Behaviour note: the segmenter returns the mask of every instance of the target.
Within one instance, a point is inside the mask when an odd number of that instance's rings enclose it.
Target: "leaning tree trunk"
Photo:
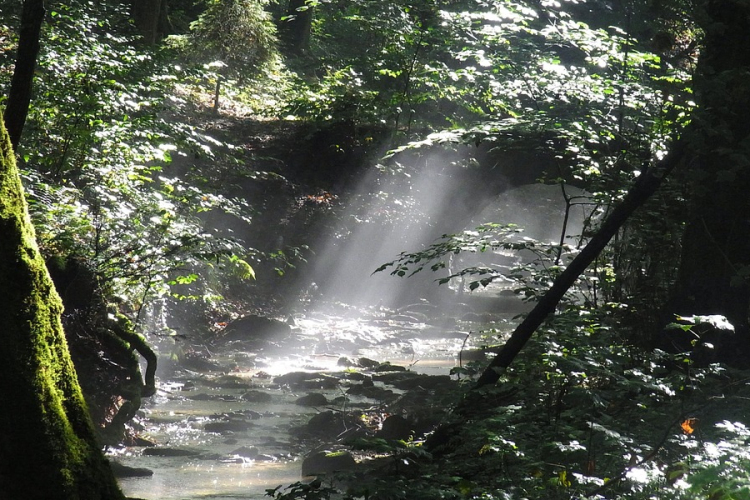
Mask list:
[[[695,83],[699,104],[693,123],[697,131],[694,138],[696,157],[688,173],[693,181],[689,217],[683,237],[681,263],[672,299],[668,306],[667,314],[694,315],[725,315],[735,328],[735,336],[719,335],[711,341],[722,345],[710,361],[722,361],[747,366],[750,353],[750,329],[748,323],[750,308],[750,118],[750,79],[750,3],[746,0],[710,0],[705,3],[703,25],[706,35]]]
[[[555,280],[552,286],[518,326],[478,379],[475,388],[479,388],[496,383],[505,369],[509,366],[547,317],[554,312],[564,295],[577,279],[597,257],[635,210],[642,206],[657,190],[667,175],[679,164],[683,161],[685,149],[685,141],[678,141],[668,156],[641,175],[622,201],[617,205],[585,247]]]
[[[37,247],[12,149],[5,126],[0,119],[0,256],[0,336],[3,358],[0,364],[0,399],[3,405],[0,416],[0,497],[9,499],[108,500],[124,498],[98,445],[68,350],[60,319],[62,306]]]

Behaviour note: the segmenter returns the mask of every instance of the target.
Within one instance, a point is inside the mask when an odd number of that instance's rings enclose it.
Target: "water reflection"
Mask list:
[[[283,484],[285,485],[299,480],[299,464],[295,462],[234,464],[221,464],[206,462],[194,462],[182,463],[173,459],[171,464],[165,464],[165,459],[149,460],[147,456],[122,460],[125,465],[153,468],[160,472],[149,478],[121,479],[120,484],[126,496],[153,500],[220,499],[241,499],[251,500],[265,498],[265,490]]]

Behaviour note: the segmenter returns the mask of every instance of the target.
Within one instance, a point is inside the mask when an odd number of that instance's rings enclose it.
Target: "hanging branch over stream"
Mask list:
[[[667,176],[685,158],[686,140],[682,139],[675,144],[668,155],[640,176],[621,202],[604,221],[598,231],[564,271],[557,277],[552,286],[515,330],[498,354],[493,359],[477,381],[475,389],[496,383],[505,369],[509,366],[537,329],[550,314],[554,312],[558,304],[568,289],[574,284],[576,280],[597,257],[629,217],[653,195]]]

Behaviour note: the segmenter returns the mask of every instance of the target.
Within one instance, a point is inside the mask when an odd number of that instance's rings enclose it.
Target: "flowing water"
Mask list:
[[[346,394],[343,386],[292,390],[275,382],[274,377],[296,371],[319,372],[342,372],[339,360],[342,356],[369,358],[407,366],[409,370],[426,374],[447,374],[458,362],[458,353],[478,341],[475,323],[444,317],[432,321],[414,311],[385,311],[376,308],[366,311],[347,309],[325,313],[313,313],[297,319],[291,338],[271,342],[264,348],[252,353],[238,345],[218,352],[210,360],[212,369],[205,371],[176,368],[159,376],[159,393],[144,404],[141,435],[158,443],[157,449],[177,450],[190,456],[152,456],[143,446],[111,450],[112,459],[131,467],[148,468],[154,472],[152,477],[120,479],[120,484],[127,496],[149,500],[246,499],[267,498],[264,490],[299,481],[301,461],[312,445],[295,437],[294,428],[303,425],[317,412],[326,409],[341,410],[359,407],[365,409],[383,404],[379,401]],[[323,393],[331,403],[321,408],[299,406],[295,401],[309,392]],[[500,331],[509,329],[513,312],[481,317]],[[212,426],[232,423],[228,429]]]

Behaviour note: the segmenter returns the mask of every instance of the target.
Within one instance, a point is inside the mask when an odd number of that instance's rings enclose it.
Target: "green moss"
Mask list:
[[[0,394],[6,409],[0,413],[0,489],[8,498],[41,499],[123,499],[122,494],[97,443],[68,351],[60,319],[62,306],[37,247],[12,149],[4,125],[0,121],[0,298],[0,317],[3,323],[1,339],[4,359],[0,366]]]

